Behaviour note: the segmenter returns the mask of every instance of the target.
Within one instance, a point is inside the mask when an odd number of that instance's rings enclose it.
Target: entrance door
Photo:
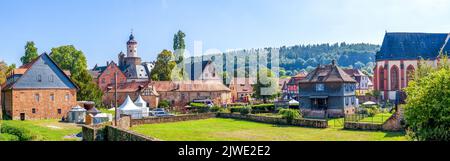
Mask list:
[[[23,121],[25,120],[25,113],[20,113],[20,120]]]
[[[316,110],[326,110],[328,107],[328,103],[327,98],[316,98],[312,100],[313,102],[313,108]]]

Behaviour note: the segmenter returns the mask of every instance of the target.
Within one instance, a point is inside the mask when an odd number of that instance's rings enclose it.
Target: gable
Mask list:
[[[29,68],[17,81],[12,88],[17,89],[26,89],[30,88],[37,89],[45,89],[49,88],[60,89],[73,89],[77,88],[76,86],[65,74],[46,54],[42,54]]]

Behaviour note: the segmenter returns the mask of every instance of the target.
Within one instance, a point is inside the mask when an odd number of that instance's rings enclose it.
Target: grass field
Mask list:
[[[386,119],[388,119],[393,115],[390,113],[379,113],[372,117],[367,117],[363,119],[358,121],[358,122],[362,122],[373,123],[382,124],[388,120]]]
[[[212,118],[212,119],[189,121],[172,123],[154,124],[141,125],[132,127],[132,130],[142,134],[169,141],[402,141],[407,140],[403,133],[391,132],[378,132],[360,131],[344,130],[340,128],[328,128],[324,129],[282,126],[244,121],[232,119]]]
[[[34,134],[39,135],[39,139],[40,138],[45,141],[76,141],[77,139],[72,137],[68,137],[68,136],[80,133],[81,131],[81,127],[75,124],[67,123],[62,123],[57,120],[47,120],[25,121],[18,121],[4,120],[0,122],[0,128],[2,123],[7,123],[14,126],[21,127],[22,127],[29,130],[30,131]],[[9,134],[1,134],[6,136]]]

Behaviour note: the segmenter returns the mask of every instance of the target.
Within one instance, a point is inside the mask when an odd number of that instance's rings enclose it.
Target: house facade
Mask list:
[[[282,91],[282,98],[285,100],[293,100],[291,99],[298,100],[299,98],[299,90],[298,85],[300,80],[302,80],[306,77],[308,73],[305,71],[303,71],[293,77],[290,78],[288,82],[284,84],[281,91]]]
[[[117,83],[123,83],[127,82],[127,78],[125,74],[120,70],[116,63],[112,61],[113,62],[108,63],[105,69],[100,73],[99,74],[96,79],[94,79],[97,84],[102,91],[105,92],[107,89],[109,87],[115,83],[116,79],[115,75],[116,75],[117,72]]]
[[[354,113],[358,103],[355,95],[356,85],[357,82],[347,74],[339,67],[334,62],[329,65],[322,65],[318,67],[310,73],[304,79],[299,81],[299,101],[302,112],[305,117],[341,117],[345,115]]]
[[[436,67],[440,60],[439,55],[440,53],[447,54],[450,52],[450,43],[448,43],[450,36],[448,33],[386,33],[380,50],[376,55],[376,65],[374,69],[374,80],[373,82],[375,90],[381,91],[382,100],[389,100],[394,101],[399,99],[399,91],[402,91],[414,78],[414,74],[418,67],[419,62],[422,61],[432,66]]]
[[[357,81],[356,88],[356,95],[359,96],[363,96],[367,93],[373,90],[372,82],[371,81],[368,75],[364,74],[361,70],[357,69],[344,69],[345,72],[351,77]]]
[[[161,101],[166,100],[170,102],[173,107],[177,110],[181,110],[187,105],[191,102],[195,100],[210,100],[216,105],[220,106],[226,103],[231,103],[231,92],[229,88],[225,86],[222,82],[218,81],[156,81],[152,83],[154,89],[158,92]]]
[[[232,102],[243,102],[245,103],[251,101],[249,100],[253,94],[253,87],[256,83],[256,78],[240,77],[234,77],[230,82],[229,88],[231,92]]]
[[[35,60],[16,69],[7,77],[7,81],[5,85],[2,89],[2,110],[8,119],[19,120],[53,119],[60,119],[66,116],[67,112],[73,107],[77,106],[77,92],[78,88],[66,73],[58,67],[58,66],[48,55],[44,53]]]
[[[195,59],[191,58],[191,63],[186,64],[184,69],[186,73],[188,78],[193,81],[195,80],[214,81],[222,81],[222,77],[218,74],[217,70],[216,70],[214,62],[211,60],[204,61],[198,62],[194,62],[194,60]]]

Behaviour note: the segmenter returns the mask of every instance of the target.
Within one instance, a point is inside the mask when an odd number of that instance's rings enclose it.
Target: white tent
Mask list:
[[[298,105],[299,103],[299,102],[293,99],[294,100],[289,101],[289,105]]]
[[[126,100],[124,102],[118,109],[118,115],[120,116],[121,114],[130,115],[132,119],[141,119],[143,116],[142,108],[135,105],[129,96],[127,96]]]
[[[370,101],[366,101],[368,102],[363,103],[363,105],[376,105],[377,103]]]
[[[143,117],[148,117],[149,112],[149,108],[147,106],[148,104],[141,96],[140,94],[137,99],[137,100],[133,103],[137,106],[141,108],[143,113]]]

